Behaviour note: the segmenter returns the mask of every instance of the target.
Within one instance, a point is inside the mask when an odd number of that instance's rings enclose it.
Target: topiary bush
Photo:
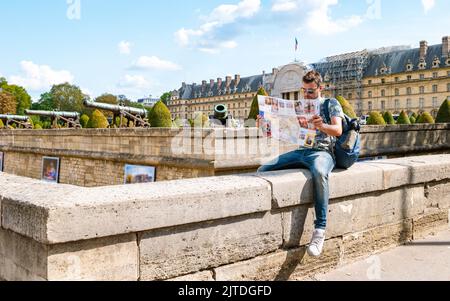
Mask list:
[[[386,124],[385,120],[384,120],[382,115],[378,112],[371,112],[367,121],[367,125],[386,125]]]
[[[120,117],[121,116],[117,116],[114,122],[114,124],[116,128],[127,127],[128,125],[128,119],[124,117],[122,119],[122,125],[120,121],[121,120]],[[131,121],[130,123],[130,128],[131,126]]]
[[[99,110],[94,110],[90,119],[88,123],[88,127],[91,128],[108,128],[109,126],[108,120],[106,118]]]
[[[88,115],[84,114],[80,117],[80,123],[82,127],[83,128],[87,128],[89,123],[90,118],[89,117]]]
[[[404,111],[402,111],[397,121],[397,124],[400,125],[411,124],[410,118],[409,118],[407,113]]]
[[[410,123],[413,124],[417,123],[416,122],[416,118],[413,116],[412,116],[408,119],[410,119]]]
[[[35,124],[34,127],[35,130],[42,130],[43,129],[41,125],[42,124]]]
[[[258,95],[265,96],[269,96],[263,87],[260,87],[257,92],[257,93],[253,99],[250,112],[248,119],[256,120],[259,113]]]
[[[0,118],[0,129],[4,128],[4,124],[2,120]]]
[[[437,115],[436,122],[437,123],[450,123],[450,99],[448,99],[444,101],[439,110]]]
[[[434,124],[435,122],[434,118],[432,117],[430,113],[426,112],[424,112],[424,113],[420,115],[416,122],[418,124]]]
[[[386,123],[386,124],[391,125],[395,125],[396,123],[394,118],[391,112],[388,111],[384,113],[383,117]]]
[[[172,120],[170,111],[167,107],[162,101],[158,101],[153,107],[150,112],[149,115],[149,121],[151,125],[151,127],[156,128],[171,128],[172,126]]]
[[[357,118],[357,116],[355,112],[353,107],[351,105],[345,98],[341,96],[337,96],[337,98],[336,98],[341,105],[345,114],[350,117],[353,118]]]

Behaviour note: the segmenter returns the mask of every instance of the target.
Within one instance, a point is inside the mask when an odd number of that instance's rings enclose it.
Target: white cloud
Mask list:
[[[277,12],[286,12],[297,11],[305,14],[305,18],[298,18],[303,20],[307,30],[313,33],[324,35],[333,34],[347,31],[361,24],[364,20],[364,16],[354,15],[344,18],[336,19],[331,17],[331,7],[338,4],[340,0],[276,0],[272,7],[272,11]]]
[[[279,0],[274,3],[272,7],[272,11],[277,12],[284,12],[291,11],[297,9],[297,1],[293,0]]]
[[[435,4],[435,0],[422,0],[422,4],[424,8],[425,13],[427,13],[432,9],[434,8]]]
[[[93,93],[88,89],[84,87],[80,87],[81,90],[83,94],[90,96],[93,96]]]
[[[142,56],[134,63],[133,64],[133,68],[140,69],[154,70],[173,71],[182,70],[181,66],[169,61],[163,60],[155,56],[147,57],[149,56]]]
[[[151,83],[142,76],[138,75],[130,75],[126,74],[121,80],[118,84],[118,87],[124,88],[139,89],[147,89],[151,87]]]
[[[234,47],[225,47],[232,45],[228,42],[222,43],[218,43],[216,37],[217,31],[224,27],[224,25],[235,23],[242,19],[247,19],[252,17],[259,12],[261,5],[261,0],[243,0],[237,4],[229,5],[221,5],[217,7],[207,16],[202,18],[204,22],[198,29],[190,29],[182,28],[174,34],[176,42],[181,46],[185,47],[192,46],[202,51],[212,53],[219,53],[221,48],[235,48],[238,44],[233,44]]]
[[[22,86],[32,91],[37,91],[47,89],[54,85],[63,83],[67,82],[72,84],[74,77],[69,71],[63,70],[54,70],[50,67],[46,65],[38,65],[30,61],[22,61],[20,64],[24,75],[19,75],[11,76],[9,81],[10,83]]]
[[[126,54],[127,55],[131,54],[131,48],[132,44],[130,42],[126,41],[121,41],[118,45],[119,52],[122,54]]]

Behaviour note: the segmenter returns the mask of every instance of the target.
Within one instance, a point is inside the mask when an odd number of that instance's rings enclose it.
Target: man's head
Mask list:
[[[304,96],[305,99],[316,99],[321,97],[321,91],[323,90],[322,83],[322,78],[320,74],[316,71],[314,70],[310,70],[312,71],[307,72],[303,78],[302,92]]]

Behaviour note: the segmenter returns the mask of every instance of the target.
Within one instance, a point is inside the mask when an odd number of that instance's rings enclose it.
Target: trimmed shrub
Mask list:
[[[436,123],[450,123],[450,100],[448,99],[446,100],[445,100],[441,106],[439,111],[438,112],[436,120]]]
[[[151,127],[156,128],[171,128],[172,126],[172,121],[171,114],[169,110],[165,104],[162,101],[158,101],[153,107],[150,112],[149,115],[149,121],[151,125]]]
[[[127,127],[128,125],[128,119],[124,117],[122,119],[122,124],[120,124],[120,116],[117,116],[114,122],[114,124],[116,128]],[[130,123],[130,128],[131,126],[131,121]]]
[[[94,110],[90,119],[88,123],[88,127],[91,128],[108,128],[109,126],[108,120],[106,118],[99,110]]]
[[[42,124],[35,124],[34,127],[35,130],[42,130],[43,129],[41,125]]]
[[[89,117],[88,115],[84,114],[80,117],[80,122],[82,126],[82,128],[87,128],[89,123],[90,118]]]
[[[251,119],[256,120],[258,115],[259,115],[259,108],[258,99],[258,95],[265,96],[269,96],[263,87],[260,87],[257,92],[257,93],[253,99],[250,112],[248,119]]]
[[[0,129],[4,128],[4,124],[2,120],[0,120]]]
[[[178,117],[177,117],[173,120],[172,125],[173,123],[173,128],[181,128],[183,127],[183,123],[181,119]]]
[[[416,122],[416,118],[413,116],[412,116],[408,119],[410,119],[410,123],[413,124],[417,123]]]
[[[383,117],[386,123],[386,124],[391,125],[395,125],[396,123],[393,116],[391,112],[388,111],[384,113]]]
[[[208,127],[210,126],[209,122],[209,118],[206,114],[202,113],[198,113],[200,114],[196,114],[194,119],[192,120],[193,124],[192,123],[191,127],[201,127],[203,128]]]
[[[416,121],[418,117],[418,114],[414,112],[415,113],[412,113],[411,117],[414,117]]]
[[[367,121],[367,125],[386,125],[386,124],[385,120],[384,120],[382,115],[378,112],[371,112]]]
[[[353,107],[351,105],[345,98],[341,96],[337,96],[337,98],[336,98],[341,105],[345,114],[351,118],[357,118],[357,116],[355,112]]]
[[[432,117],[430,113],[426,112],[424,112],[424,113],[420,115],[416,122],[419,124],[434,124],[435,122],[434,118]]]
[[[402,111],[397,121],[397,124],[400,125],[411,124],[410,118],[409,118],[407,113],[403,111]]]

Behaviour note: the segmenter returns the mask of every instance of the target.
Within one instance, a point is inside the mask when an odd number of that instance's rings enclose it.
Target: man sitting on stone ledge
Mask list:
[[[320,116],[314,116],[313,123],[317,131],[316,139],[313,148],[300,148],[292,152],[283,155],[271,162],[259,168],[257,172],[265,172],[290,169],[305,168],[309,169],[313,177],[315,210],[316,214],[315,229],[311,242],[308,246],[307,251],[310,256],[316,257],[321,255],[325,240],[325,234],[329,201],[329,176],[336,165],[335,159],[333,153],[335,137],[341,136],[343,132],[342,123],[344,116],[343,110],[339,102],[335,99],[331,99],[329,109],[331,124],[327,124],[325,114],[324,106],[325,100],[321,95],[323,89],[322,85],[322,77],[318,72],[313,70],[308,72],[303,78],[303,85],[302,90],[305,99],[320,100],[321,104],[320,111]]]

